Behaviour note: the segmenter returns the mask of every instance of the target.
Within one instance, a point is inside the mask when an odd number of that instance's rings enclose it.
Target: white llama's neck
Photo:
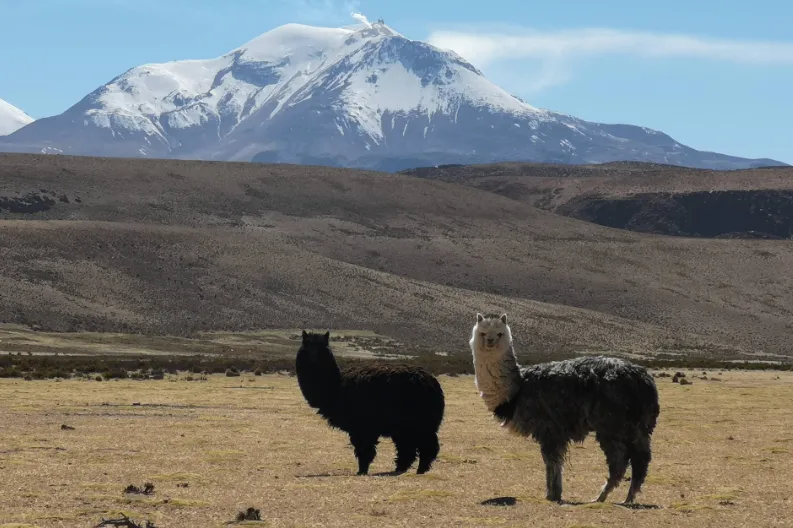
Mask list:
[[[493,351],[488,351],[475,342],[472,347],[473,351],[475,372],[475,382],[488,410],[492,412],[501,404],[515,397],[520,387],[520,370],[514,352],[512,344],[505,350],[501,352]]]

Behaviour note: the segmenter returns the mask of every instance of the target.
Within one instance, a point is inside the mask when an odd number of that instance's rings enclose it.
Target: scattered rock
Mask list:
[[[60,426],[61,430],[75,430],[75,428],[71,426],[63,424],[62,423],[61,428]]]
[[[248,521],[250,520],[257,521],[261,520],[260,510],[256,509],[252,507],[248,507],[246,511],[239,512],[236,518],[236,522]]]
[[[154,485],[151,483],[145,483],[142,489],[136,486],[132,485],[127,486],[124,490],[124,493],[129,494],[137,494],[150,495],[154,493]]]

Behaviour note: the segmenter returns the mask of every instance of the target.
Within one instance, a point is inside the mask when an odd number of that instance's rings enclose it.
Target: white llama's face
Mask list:
[[[499,316],[484,316],[481,314],[477,314],[477,323],[474,328],[474,337],[477,349],[487,351],[496,351],[508,348],[511,342],[511,335],[509,327],[506,322],[506,314]]]

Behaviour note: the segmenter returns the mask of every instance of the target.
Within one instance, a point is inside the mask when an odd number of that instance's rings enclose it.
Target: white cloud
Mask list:
[[[371,26],[371,24],[367,17],[361,13],[357,12],[351,12],[351,17],[361,23],[367,26]]]
[[[656,33],[594,28],[551,31],[510,28],[490,31],[435,31],[428,36],[428,42],[440,48],[453,50],[479,68],[487,70],[494,80],[502,78],[505,85],[519,86],[522,94],[531,95],[570,81],[573,77],[576,61],[597,56],[618,55],[652,58],[672,58],[710,60],[738,63],[768,65],[778,64],[793,65],[793,42],[781,42],[717,39],[689,35]],[[518,72],[513,65],[506,68],[506,64],[523,61]]]
[[[508,59],[542,59],[555,61],[597,55],[631,55],[652,58],[694,58],[756,64],[793,64],[793,42],[781,42],[717,39],[689,35],[640,32],[593,28],[556,31],[537,31],[529,29],[504,33],[488,33],[457,31],[436,31],[430,34],[428,41],[435,46],[453,50],[479,67],[483,67],[493,62]]]

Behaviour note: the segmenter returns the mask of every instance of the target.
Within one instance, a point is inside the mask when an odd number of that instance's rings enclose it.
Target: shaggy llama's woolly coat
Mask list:
[[[602,502],[623,478],[629,463],[632,469],[631,484],[625,503],[633,502],[646,478],[651,456],[651,436],[655,428],[660,409],[655,381],[645,368],[621,359],[600,356],[579,358],[524,367],[517,365],[506,315],[478,315],[470,342],[474,360],[477,387],[487,407],[510,431],[523,436],[531,436],[539,443],[546,468],[546,495],[548,500],[562,501],[562,467],[570,442],[581,442],[593,431],[606,457],[610,476],[596,500]]]

